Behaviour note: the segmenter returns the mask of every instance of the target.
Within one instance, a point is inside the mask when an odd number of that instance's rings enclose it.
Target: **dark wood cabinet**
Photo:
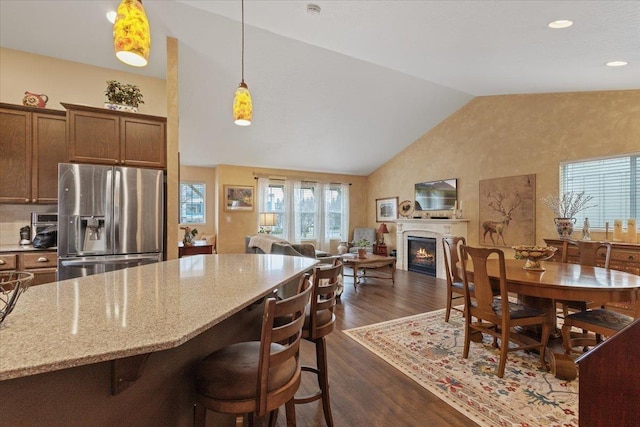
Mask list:
[[[37,250],[39,251],[31,251],[12,253],[0,253],[0,271],[9,271],[13,270],[26,271],[34,274],[34,278],[30,284],[32,286],[56,281],[57,263],[57,253],[53,251]]]
[[[62,103],[67,110],[67,121],[69,136],[69,157],[72,162],[130,166],[166,169],[166,118],[125,112],[117,112],[98,108]]]
[[[624,271],[633,274],[640,275],[640,244],[622,243],[612,242],[612,249],[610,263],[610,268],[616,270]],[[560,262],[562,258],[562,253],[563,241],[559,239],[550,239],[543,239],[549,245],[559,249],[550,260]],[[577,247],[571,246],[568,248],[567,261],[571,263],[579,263],[578,258],[579,256]],[[598,266],[604,266],[605,254],[602,250],[599,254]]]
[[[50,110],[0,103],[0,165],[0,203],[57,203],[57,167],[58,163],[67,161],[66,134],[66,117],[63,111]]]

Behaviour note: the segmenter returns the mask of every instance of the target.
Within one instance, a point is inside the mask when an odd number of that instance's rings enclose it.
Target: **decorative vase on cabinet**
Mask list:
[[[126,105],[109,103],[105,103],[104,106],[107,109],[115,111],[134,112],[135,114],[138,110],[137,108],[132,106]]]
[[[554,222],[556,226],[556,229],[561,239],[569,239],[573,231],[573,226],[576,222],[576,218],[554,218]]]
[[[340,242],[337,248],[339,254],[344,254],[348,252],[348,243],[346,242]]]

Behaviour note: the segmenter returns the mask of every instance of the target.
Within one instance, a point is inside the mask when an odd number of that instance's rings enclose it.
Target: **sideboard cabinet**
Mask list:
[[[69,157],[72,162],[156,168],[162,169],[166,168],[166,118],[141,114],[116,111],[93,107],[62,103],[67,110],[67,122],[69,137]]]
[[[64,111],[51,110],[10,104],[0,103],[0,173],[0,203],[32,203],[53,204],[57,203],[57,163],[68,161],[66,139],[66,115]]]
[[[610,268],[635,274],[640,275],[640,244],[636,244],[612,242],[612,249],[610,263]],[[560,262],[562,258],[562,253],[563,241],[560,239],[545,239],[543,240],[550,246],[558,248],[558,250],[550,260]],[[575,246],[568,246],[567,261],[571,263],[578,263],[578,252]],[[605,257],[604,250],[599,253],[599,259],[598,266],[604,266]]]

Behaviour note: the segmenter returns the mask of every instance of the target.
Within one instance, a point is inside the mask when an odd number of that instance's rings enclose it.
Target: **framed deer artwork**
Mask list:
[[[510,247],[516,245],[535,245],[535,191],[536,185],[535,174],[483,180],[479,181],[479,240],[482,245]]]

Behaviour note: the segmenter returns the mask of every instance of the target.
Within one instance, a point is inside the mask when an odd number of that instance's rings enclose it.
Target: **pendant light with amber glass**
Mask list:
[[[122,0],[117,9],[117,15],[113,27],[113,31],[114,47],[117,58],[126,64],[137,67],[142,67],[147,65],[150,51],[151,40],[149,23],[141,0]]]
[[[242,0],[242,52],[241,67],[242,75],[241,82],[236,90],[233,105],[233,117],[235,124],[242,126],[247,126],[251,124],[252,116],[252,99],[247,85],[244,81],[244,0]]]

